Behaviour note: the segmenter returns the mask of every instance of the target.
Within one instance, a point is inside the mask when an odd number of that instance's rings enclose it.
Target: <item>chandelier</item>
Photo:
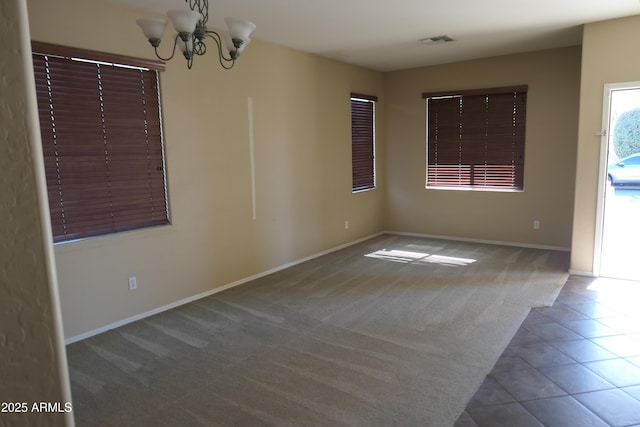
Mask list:
[[[222,67],[226,69],[232,68],[236,60],[244,49],[250,42],[250,36],[256,27],[254,23],[234,18],[224,18],[229,31],[222,37],[217,32],[208,30],[206,25],[208,20],[208,0],[185,0],[191,10],[173,10],[166,12],[176,31],[173,48],[170,56],[164,58],[157,52],[167,24],[167,20],[159,19],[137,19],[137,23],[141,28],[150,43],[154,48],[156,56],[163,61],[172,60],[178,46],[187,62],[187,66],[190,70],[193,63],[194,55],[204,55],[207,50],[205,39],[210,38],[216,42],[219,61]],[[223,50],[223,44],[228,52],[227,57]]]

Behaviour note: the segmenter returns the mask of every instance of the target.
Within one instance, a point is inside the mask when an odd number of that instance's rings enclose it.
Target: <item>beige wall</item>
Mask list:
[[[0,4],[0,107],[0,187],[0,339],[0,402],[24,402],[27,406],[25,413],[0,413],[0,425],[73,425],[71,414],[48,414],[31,411],[33,402],[57,402],[64,406],[70,399],[70,394],[57,293],[46,198],[31,59],[26,4],[25,0],[3,0]]]
[[[375,191],[351,194],[351,142],[349,93],[353,91],[382,96],[384,77],[380,74],[254,40],[231,71],[222,70],[211,53],[196,60],[190,72],[181,60],[170,61],[161,77],[165,138],[172,225],[55,246],[66,338],[73,337],[176,301],[208,291],[383,230],[384,185]],[[54,0],[29,0],[32,39],[135,56],[150,57],[154,54],[134,21],[144,13],[96,1]],[[256,191],[256,220],[253,216],[248,107],[250,97],[253,109]],[[127,278],[136,275],[139,290],[128,291]],[[378,138],[379,153],[384,152],[384,138]],[[383,96],[378,110],[384,114]],[[384,134],[383,123],[379,121],[380,136]],[[344,222],[348,220],[351,227],[345,231]],[[385,175],[380,162],[380,177]]]
[[[634,80],[635,56],[622,56],[625,67],[608,68],[602,58],[611,44],[635,32],[633,19],[587,25],[583,58],[579,46],[381,74],[259,41],[259,31],[233,71],[223,71],[211,56],[197,59],[191,72],[178,60],[170,61],[161,79],[172,225],[55,246],[66,338],[73,337],[251,276],[384,230],[573,249],[572,268],[589,272],[592,255],[597,156],[590,139],[598,126],[603,82]],[[529,84],[524,192],[441,191],[424,189],[425,137],[425,105],[419,94],[425,91]],[[133,21],[145,13],[106,3],[71,0],[28,0],[32,39],[135,56],[152,57],[151,49]],[[350,190],[350,130],[348,94],[352,91],[378,95],[378,190],[353,195]],[[255,220],[253,214],[249,127],[249,104],[253,112],[255,163]],[[127,277],[138,277],[138,291],[127,291]],[[582,97],[580,102],[581,60],[584,67]],[[531,227],[534,218],[543,224],[538,232]],[[580,145],[577,149],[579,107],[580,113]],[[620,74],[605,78],[602,73]]]
[[[640,57],[634,51],[634,42],[640,39],[640,16],[600,22],[586,25],[584,29],[583,42],[581,89],[576,183],[571,266],[572,271],[592,274],[593,270],[594,249],[597,220],[597,209],[601,138],[596,134],[601,131],[602,123],[604,85],[609,83],[636,82],[640,81]]]
[[[640,16],[586,25],[582,58],[579,47],[480,60],[393,73],[382,75],[254,40],[234,71],[224,72],[208,58],[199,58],[190,73],[178,62],[170,62],[162,80],[169,186],[173,224],[169,226],[55,246],[66,337],[72,337],[386,229],[447,236],[572,248],[572,270],[591,272],[596,214],[597,173],[603,84],[639,80],[640,58],[625,51],[629,41],[640,38]],[[35,113],[26,73],[18,35],[27,36],[24,0],[11,0],[0,3],[1,89],[0,124],[2,194],[0,199],[2,280],[0,290],[2,334],[0,360],[2,400],[66,400],[69,396],[64,353],[56,330],[57,308],[55,271],[46,221],[41,222],[42,179],[36,134],[28,127]],[[424,103],[419,94],[424,91],[512,85],[529,84],[525,192],[515,193],[431,191],[424,190]],[[59,0],[28,0],[33,39],[129,55],[150,57],[150,49],[133,23],[139,13],[97,1]],[[350,131],[348,93],[352,91],[379,95],[378,148],[379,190],[353,195],[350,191]],[[253,219],[248,117],[249,98],[252,103],[255,135],[256,219]],[[137,275],[140,289],[129,293],[126,280],[131,275]],[[533,218],[543,221],[541,231],[530,230]],[[349,220],[352,228],[344,230],[344,220]],[[578,102],[582,59],[582,85]]]
[[[567,48],[471,61],[390,73],[386,76],[387,144],[388,199],[387,208],[387,225],[390,230],[473,239],[567,248],[571,246],[571,235],[580,77],[580,47]],[[525,188],[523,192],[498,192],[441,190],[425,189],[425,102],[421,97],[422,92],[507,86],[528,84],[527,123],[525,157]],[[532,221],[541,220],[541,230],[533,230]]]

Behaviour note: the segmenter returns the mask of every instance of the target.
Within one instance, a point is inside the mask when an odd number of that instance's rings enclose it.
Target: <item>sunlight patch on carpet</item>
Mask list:
[[[440,255],[408,251],[383,249],[364,255],[367,257],[402,263],[417,263],[440,264],[450,266],[466,266],[477,261],[474,259],[455,257]]]

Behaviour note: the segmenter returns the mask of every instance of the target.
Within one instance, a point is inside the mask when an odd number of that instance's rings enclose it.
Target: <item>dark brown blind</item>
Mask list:
[[[113,64],[97,63],[38,52],[33,57],[44,158],[54,242],[59,242],[169,223],[165,182],[157,71],[140,68],[127,68]]]
[[[356,94],[352,93],[351,98],[352,143],[352,191],[358,191],[375,188],[375,129],[374,122],[376,97],[367,95]]]
[[[514,88],[505,88],[506,92],[490,88],[485,94],[478,90],[471,94],[448,96],[441,94],[427,96],[428,102],[428,147],[427,186],[458,187],[474,187],[504,189],[523,189],[527,86]]]

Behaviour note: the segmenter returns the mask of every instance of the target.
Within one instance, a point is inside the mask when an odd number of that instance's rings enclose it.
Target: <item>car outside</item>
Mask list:
[[[608,166],[608,179],[613,187],[630,186],[640,186],[640,153],[636,153]]]

